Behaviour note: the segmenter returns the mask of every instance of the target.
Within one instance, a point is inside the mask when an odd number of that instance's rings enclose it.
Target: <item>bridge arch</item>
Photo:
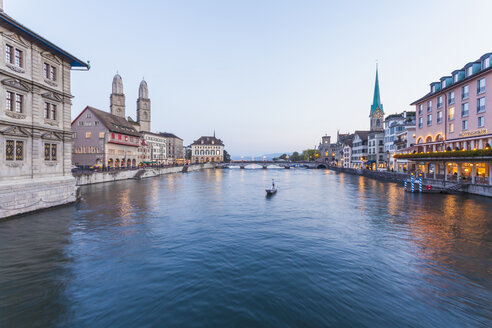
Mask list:
[[[327,169],[327,166],[324,164],[319,164],[317,167],[317,169]]]

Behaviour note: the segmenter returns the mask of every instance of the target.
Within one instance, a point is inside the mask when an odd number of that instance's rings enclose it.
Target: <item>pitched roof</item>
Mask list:
[[[178,137],[174,134],[172,133],[162,132],[158,134],[162,135],[161,136],[169,138],[176,138],[182,140],[183,140],[182,138]]]
[[[57,46],[21,24],[3,12],[0,12],[0,21],[21,32],[26,36],[37,41],[43,45],[69,61],[72,67],[79,67],[90,68],[89,64],[79,59],[62,49]]]
[[[369,138],[368,137],[368,136],[371,131],[355,131],[354,136],[355,138],[355,135],[358,135],[360,139],[364,140]]]
[[[370,112],[371,116],[378,108],[384,113],[383,106],[380,99],[379,81],[378,76],[378,69],[376,66],[376,76],[374,92],[373,103],[371,106],[371,114]]]
[[[109,131],[128,135],[140,137],[140,133],[136,130],[132,124],[128,122],[125,118],[111,114],[107,112],[102,111],[93,107],[87,106],[86,109],[89,109],[101,122]]]
[[[219,139],[214,136],[202,136],[197,140],[192,143],[192,145],[200,145],[204,144],[207,145],[211,145],[213,141],[214,146],[215,145],[220,145],[224,146],[223,142]]]

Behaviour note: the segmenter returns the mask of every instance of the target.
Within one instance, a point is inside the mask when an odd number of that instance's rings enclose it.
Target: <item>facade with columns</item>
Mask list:
[[[0,218],[76,201],[76,183],[71,173],[71,159],[72,135],[70,127],[71,115],[71,69],[75,68],[88,70],[88,64],[78,59],[50,42],[4,13],[0,1],[0,34],[2,54],[0,58],[0,147],[1,151],[0,162]]]
[[[468,63],[463,67],[452,72],[451,75],[442,77],[439,81],[430,84],[430,92],[413,103],[416,107],[417,124],[416,129],[416,142],[415,151],[422,160],[414,160],[420,171],[427,175],[442,177],[448,180],[466,181],[471,183],[492,184],[492,157],[489,150],[492,144],[492,53],[487,53],[475,61]]]

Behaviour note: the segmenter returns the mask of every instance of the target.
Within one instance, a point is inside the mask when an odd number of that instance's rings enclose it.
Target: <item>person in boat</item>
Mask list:
[[[274,179],[272,179],[272,189],[275,189],[275,186]]]

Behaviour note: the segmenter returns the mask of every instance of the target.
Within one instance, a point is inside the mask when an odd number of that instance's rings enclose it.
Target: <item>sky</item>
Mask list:
[[[490,15],[492,4],[491,0],[331,1],[246,0],[242,1],[196,0],[179,1],[147,0],[4,0],[4,9],[7,14],[80,59],[90,61],[90,71],[72,71],[73,119],[87,105],[108,111],[112,80],[117,71],[122,76],[126,98],[126,114],[135,118],[139,83],[145,76],[152,104],[152,131],[157,132],[171,132],[183,138],[186,146],[203,135],[215,135],[223,140],[229,153],[235,156],[251,156],[271,153],[301,151],[318,145],[322,136],[328,134],[335,138],[338,129],[341,133],[369,129],[369,111],[373,96],[376,61],[379,65],[381,97],[386,115],[415,109],[409,104],[429,92],[429,84],[487,53],[492,51],[492,21]]]

